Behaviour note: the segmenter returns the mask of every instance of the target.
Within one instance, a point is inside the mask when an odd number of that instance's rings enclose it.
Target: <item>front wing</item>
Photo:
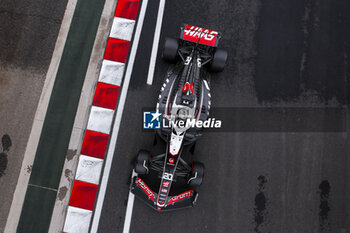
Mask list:
[[[133,178],[131,186],[131,192],[137,197],[146,203],[154,209],[158,211],[164,211],[185,208],[192,207],[195,205],[198,195],[194,190],[189,190],[182,193],[178,195],[168,197],[164,206],[162,207],[157,206],[157,202],[158,194],[151,190],[144,181],[137,176]]]

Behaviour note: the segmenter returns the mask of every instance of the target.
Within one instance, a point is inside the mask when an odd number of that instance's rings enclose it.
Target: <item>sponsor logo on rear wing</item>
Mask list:
[[[181,29],[181,33],[180,38],[184,40],[185,40],[210,46],[217,47],[219,40],[220,36],[218,32],[208,29],[190,25],[186,25]]]

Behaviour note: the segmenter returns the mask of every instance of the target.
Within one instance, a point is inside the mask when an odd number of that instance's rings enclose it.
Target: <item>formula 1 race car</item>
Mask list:
[[[181,29],[180,39],[166,38],[163,48],[162,56],[165,60],[176,64],[166,75],[157,104],[157,112],[161,117],[163,125],[156,133],[167,143],[167,148],[165,153],[153,157],[148,151],[140,150],[136,159],[134,170],[137,174],[132,181],[131,192],[155,209],[159,211],[191,207],[195,204],[198,196],[197,188],[201,185],[204,173],[204,165],[199,162],[188,163],[182,157],[184,148],[194,143],[201,134],[202,127],[196,123],[208,120],[210,105],[210,89],[208,80],[204,77],[202,69],[206,67],[208,71],[218,72],[223,70],[227,59],[227,51],[217,48],[221,35],[215,31],[185,24]],[[156,189],[160,190],[158,192],[152,191]]]

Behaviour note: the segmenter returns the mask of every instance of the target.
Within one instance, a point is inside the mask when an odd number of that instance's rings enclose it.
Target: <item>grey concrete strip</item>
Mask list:
[[[68,204],[75,175],[78,161],[83,139],[84,133],[87,123],[96,85],[101,67],[108,36],[113,20],[114,11],[118,0],[106,0],[100,21],[99,27],[97,32],[93,50],[90,59],[78,106],[73,128],[68,148],[67,155],[61,176],[59,188],[51,220],[49,231],[51,233],[61,233],[63,227]]]
[[[70,25],[76,4],[77,0],[69,0],[57,39],[49,68],[48,70],[38,106],[35,115],[34,120],[24,156],[21,170],[12,202],[11,207],[4,232],[9,233],[15,232],[18,224],[21,211],[30,175],[27,171],[27,167],[31,167],[33,163],[41,132],[48,105],[56,75],[58,67],[60,61]]]

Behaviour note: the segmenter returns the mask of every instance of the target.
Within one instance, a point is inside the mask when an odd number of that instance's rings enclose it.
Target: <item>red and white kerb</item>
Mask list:
[[[117,108],[117,103],[120,87],[124,73],[125,63],[127,59],[129,51],[130,41],[132,37],[140,3],[140,0],[118,0],[112,26],[107,43],[103,61],[94,96],[87,126],[85,133],[77,170],[72,190],[63,231],[67,233],[87,233],[89,229],[92,214],[98,189],[106,149],[108,142],[112,124],[113,116]]]

